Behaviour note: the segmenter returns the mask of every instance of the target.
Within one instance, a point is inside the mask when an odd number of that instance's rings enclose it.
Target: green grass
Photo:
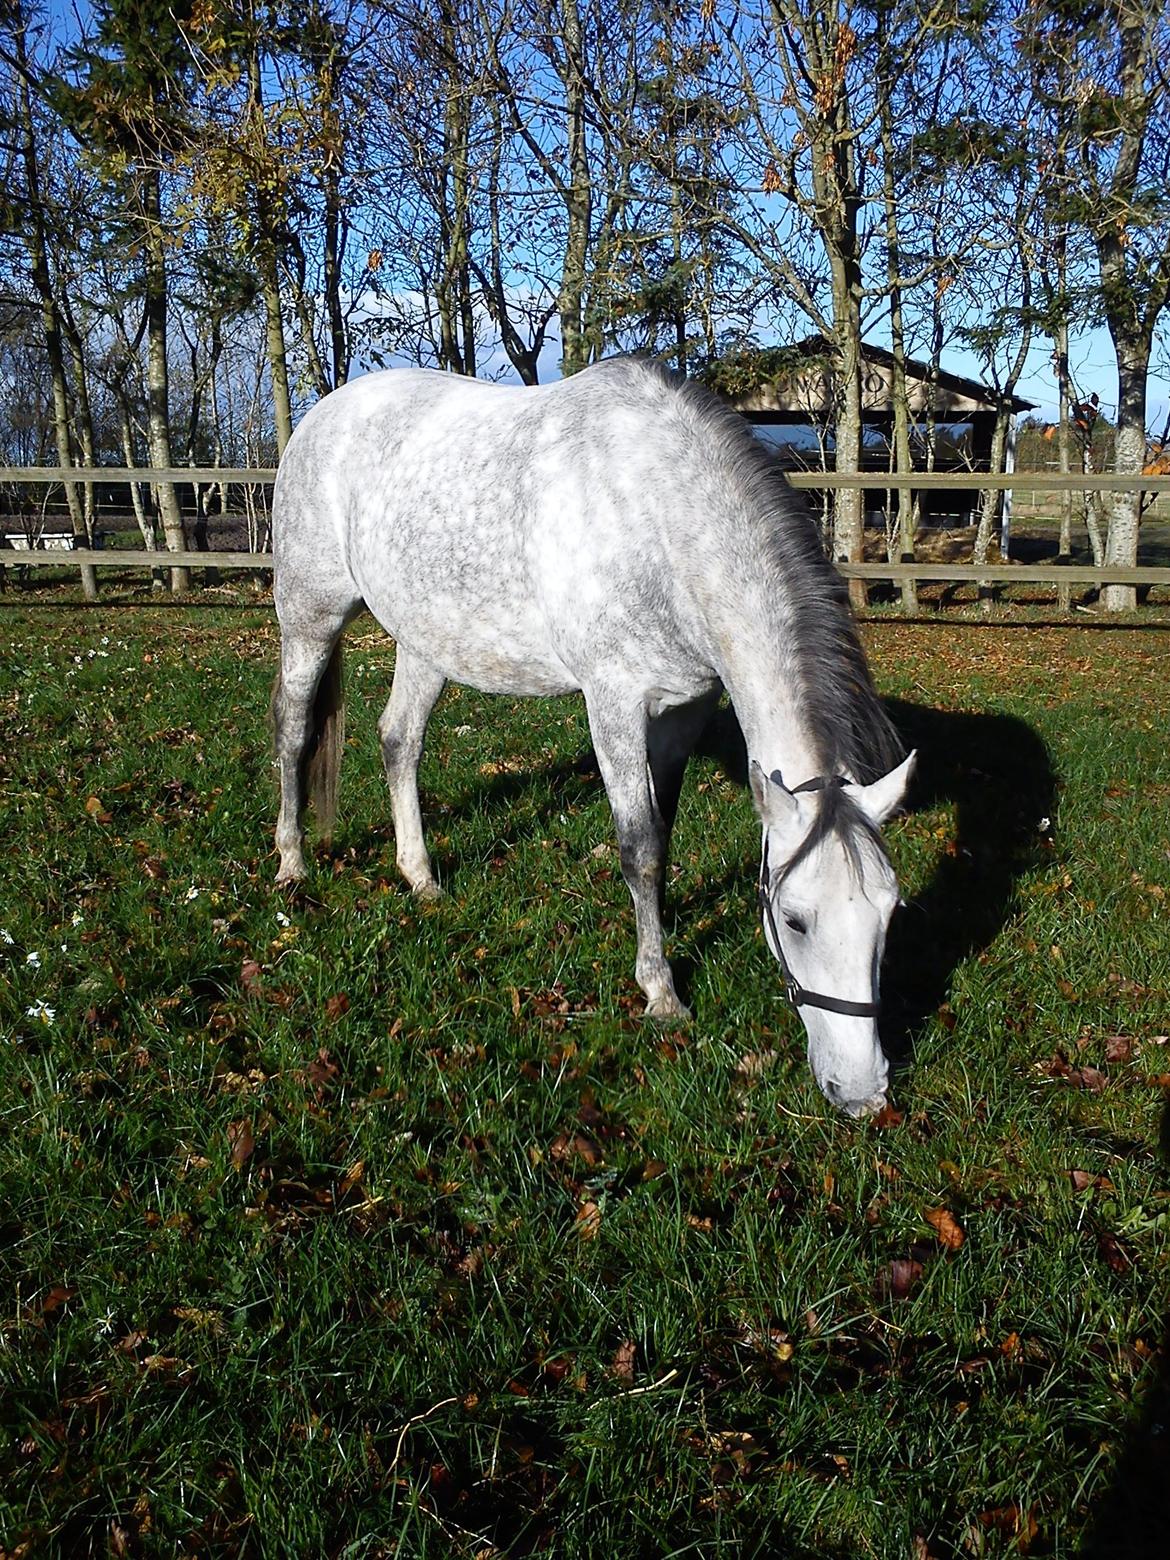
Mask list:
[[[669,949],[696,1020],[685,1032],[646,1025],[632,975],[633,925],[579,701],[518,702],[451,690],[436,713],[422,781],[429,834],[447,899],[421,907],[399,886],[374,732],[393,652],[365,618],[349,633],[350,730],[339,833],[297,901],[273,892],[273,792],[263,722],[277,639],[265,610],[8,604],[0,612],[4,872],[0,956],[0,1549],[9,1554],[337,1556],[874,1556],[1161,1554],[1170,1400],[1162,1346],[1169,1287],[1167,1173],[1159,1150],[1170,1061],[1170,774],[1164,718],[1170,636],[1157,627],[1117,630],[878,622],[866,629],[876,676],[924,759],[918,809],[887,830],[908,900],[886,971],[893,1044],[909,1056],[895,1093],[901,1120],[859,1126],[834,1115],[817,1094],[752,910],[758,834],[746,796],[710,758],[692,770],[676,835]],[[949,1251],[926,1215],[950,1212],[966,1239]]]

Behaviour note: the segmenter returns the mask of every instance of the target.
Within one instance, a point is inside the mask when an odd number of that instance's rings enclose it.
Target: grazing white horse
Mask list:
[[[841,579],[825,558],[806,508],[741,419],[704,390],[641,360],[606,361],[564,381],[536,388],[503,387],[431,371],[399,369],[361,377],[323,399],[300,423],[281,461],[274,497],[275,597],[283,641],[273,708],[281,788],[278,883],[304,878],[302,813],[310,791],[324,832],[331,827],[342,742],[341,633],[365,606],[397,641],[393,691],[379,723],[401,872],[419,896],[439,893],[424,840],[416,782],[427,720],[447,680],[513,696],[582,692],[637,920],[636,975],[653,1018],[686,1018],[664,954],[661,909],[667,851],[688,752],[725,688],[746,738],[752,793],[764,834],[760,889],[765,934],[808,1031],[810,1064],[826,1097],[855,1116],[881,1107],[888,1079],[876,1023],[882,945],[899,892],[878,829],[901,802],[912,770],[875,695]]]

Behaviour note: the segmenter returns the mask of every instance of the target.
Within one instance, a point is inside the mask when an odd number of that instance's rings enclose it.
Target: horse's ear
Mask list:
[[[916,764],[916,750],[913,750],[901,764],[880,779],[865,787],[849,788],[850,792],[873,824],[879,827],[902,805]]]
[[[749,782],[754,804],[758,814],[762,819],[766,816],[767,806],[767,793],[770,783],[758,761],[752,759],[749,766]]]
[[[749,782],[757,814],[766,826],[782,826],[798,811],[799,802],[783,784],[778,771],[771,777],[767,776],[757,761],[752,759],[749,768]]]

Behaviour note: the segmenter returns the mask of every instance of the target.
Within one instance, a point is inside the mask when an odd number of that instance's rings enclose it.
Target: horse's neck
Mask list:
[[[749,760],[755,759],[769,776],[778,770],[789,788],[825,773],[830,761],[823,733],[811,717],[800,674],[801,658],[794,642],[800,627],[787,591],[800,588],[800,579],[781,578],[766,539],[770,526],[752,521],[750,494],[728,512],[715,505],[714,536],[718,542],[718,517],[727,525],[726,545],[714,546],[702,596],[708,643],[744,734]]]
[[[784,784],[790,788],[824,773],[828,759],[811,726],[794,680],[794,668],[773,648],[771,653],[741,643],[735,647],[724,669],[724,682],[745,738],[748,761],[756,760],[768,775],[779,772]]]

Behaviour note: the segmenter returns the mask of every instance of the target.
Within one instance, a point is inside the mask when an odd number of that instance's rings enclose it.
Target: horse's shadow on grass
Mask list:
[[[1164,1322],[1162,1343],[1152,1378],[1141,1388],[1142,1404],[1139,1418],[1128,1431],[1107,1490],[1099,1500],[1080,1553],[1081,1560],[1164,1560],[1168,1549],[1167,1492],[1170,1487],[1170,1317]],[[1159,1145],[1163,1162],[1170,1165],[1170,1105],[1166,1106],[1160,1122]]]

